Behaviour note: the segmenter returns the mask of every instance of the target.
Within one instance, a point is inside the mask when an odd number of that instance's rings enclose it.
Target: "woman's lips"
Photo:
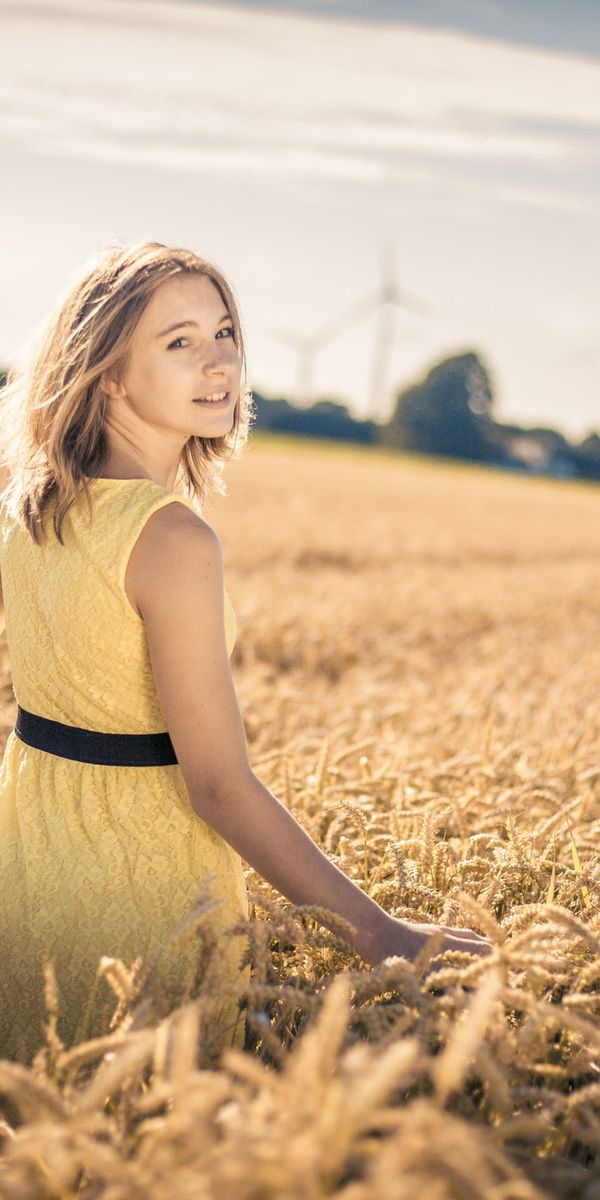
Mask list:
[[[216,409],[224,408],[228,405],[230,398],[230,394],[228,391],[223,400],[208,400],[196,399],[192,402],[208,407],[212,407]]]

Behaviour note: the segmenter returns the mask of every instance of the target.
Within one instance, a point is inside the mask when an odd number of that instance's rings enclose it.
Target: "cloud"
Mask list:
[[[577,214],[597,214],[597,204],[591,198],[587,200],[575,192],[516,186],[506,186],[494,188],[494,198],[503,203],[520,206],[530,206],[548,210],[554,209],[559,211]]]
[[[345,21],[220,6],[123,0],[118,5],[70,0],[6,0],[0,131],[5,139],[29,145],[37,151],[177,167],[191,172],[234,171],[378,184],[403,177],[426,181],[451,162],[479,169],[486,164],[553,172],[596,163],[600,130],[600,66],[594,59],[508,45],[460,33]],[[535,203],[531,181],[521,190],[509,179],[501,197],[508,203]],[[551,194],[556,182],[550,178],[539,191]],[[573,189],[570,202],[587,204]]]
[[[440,0],[446,7],[450,9],[481,13],[485,15],[500,15],[502,12],[502,5],[494,0]]]

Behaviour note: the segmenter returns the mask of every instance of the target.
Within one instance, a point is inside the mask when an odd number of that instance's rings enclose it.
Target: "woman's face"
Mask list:
[[[198,275],[180,275],[161,284],[152,296],[137,325],[131,340],[126,369],[117,392],[141,419],[160,430],[181,435],[184,442],[191,436],[221,437],[232,429],[235,406],[239,393],[241,369],[240,352],[234,341],[233,324],[218,290],[209,277]],[[206,399],[225,393],[225,400]]]

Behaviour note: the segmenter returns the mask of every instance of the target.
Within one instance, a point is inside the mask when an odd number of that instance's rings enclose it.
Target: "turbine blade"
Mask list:
[[[403,290],[397,289],[389,297],[389,302],[396,306],[423,316],[429,316],[433,315],[433,311],[430,306]]]
[[[319,344],[323,345],[334,340],[365,317],[376,311],[380,303],[380,297],[377,293],[373,293],[365,300],[361,301],[341,317],[323,329],[319,338]]]

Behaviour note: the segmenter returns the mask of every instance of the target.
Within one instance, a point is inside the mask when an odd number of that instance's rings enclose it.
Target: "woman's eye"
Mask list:
[[[167,347],[168,351],[174,348],[178,348],[177,344],[188,340],[180,336],[172,341]],[[219,331],[216,337],[219,337],[221,333],[225,333],[231,336],[235,337],[235,331],[233,326],[228,326]]]

